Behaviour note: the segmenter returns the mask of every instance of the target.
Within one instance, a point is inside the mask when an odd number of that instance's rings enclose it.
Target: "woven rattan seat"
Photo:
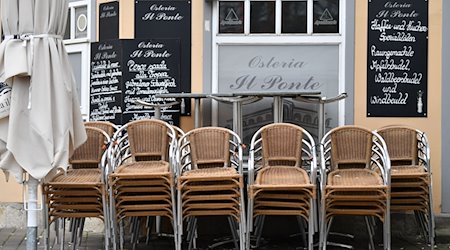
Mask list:
[[[179,230],[178,239],[179,244],[181,244],[183,232],[190,231],[195,231],[196,225],[196,218],[202,216],[228,216],[229,220],[233,221],[232,226],[232,231],[237,230],[240,237],[234,239],[236,245],[240,244],[240,249],[244,249],[245,221],[243,194],[242,153],[242,147],[240,143],[240,138],[233,132],[228,129],[217,127],[207,127],[191,130],[179,139],[179,147],[177,153],[179,157],[178,162],[180,166],[177,179],[178,199],[178,226]],[[193,241],[193,234],[187,234],[189,243]],[[189,229],[183,230],[183,223],[187,223]],[[238,224],[238,228],[234,228],[234,224]],[[238,234],[233,233],[233,236]]]
[[[432,204],[431,175],[431,169],[429,163],[429,152],[428,141],[424,133],[416,129],[406,126],[396,125],[381,128],[377,131],[385,140],[391,160],[392,169],[391,182],[391,210],[397,212],[401,211],[405,212],[414,211],[418,224],[421,228],[422,236],[426,239],[428,244],[434,245],[434,218]]]
[[[357,126],[342,126],[331,130],[321,139],[321,167],[320,171],[321,177],[321,209],[320,216],[321,220],[320,241],[321,249],[326,249],[328,232],[334,216],[343,215],[374,217],[379,219],[383,224],[383,241],[384,249],[390,249],[390,215],[389,211],[390,203],[388,190],[390,178],[390,166],[389,157],[383,139],[377,134],[365,128]],[[373,228],[369,233],[372,240]],[[370,222],[367,227],[372,227]],[[375,244],[370,242],[371,247]]]
[[[169,172],[170,170],[169,163],[165,161],[138,161],[140,162],[135,162],[126,164],[121,166],[116,169],[115,173],[120,174],[133,174],[137,173],[141,174],[150,173],[162,173]]]
[[[333,171],[328,174],[328,182],[327,180],[328,185],[332,185],[333,187],[337,186],[352,187],[361,187],[361,188],[369,186],[374,186],[383,185],[383,180],[381,176],[376,172],[372,170],[366,169],[339,169]]]
[[[296,125],[285,123],[277,123],[264,126],[253,135],[250,148],[248,194],[248,227],[251,232],[253,229],[253,222],[259,217],[264,218],[264,216],[272,215],[284,216],[289,215],[304,219],[308,225],[308,241],[307,243],[308,249],[312,249],[313,245],[314,219],[313,204],[312,203],[315,198],[315,183],[316,161],[315,144],[310,134],[302,128]],[[250,232],[247,235],[247,241],[250,242]],[[259,229],[254,232],[263,232]],[[261,237],[256,234],[256,238]],[[261,223],[259,227],[264,226]]]
[[[396,166],[392,166],[391,172],[391,176],[392,178],[396,178],[398,176],[410,176],[408,175],[416,176],[422,174],[424,175],[422,176],[428,176],[428,175],[424,169],[423,166],[415,165],[400,165]]]
[[[174,234],[176,234],[175,191],[174,181],[175,169],[175,152],[177,144],[177,136],[172,126],[163,121],[151,119],[128,122],[116,132],[113,138],[114,144],[111,149],[112,161],[114,162],[113,171],[107,176],[110,189],[112,216],[114,228],[114,244],[117,244],[118,238],[126,219],[132,222],[134,230],[139,230],[141,218],[146,218],[156,216],[162,216],[167,218],[172,222]],[[137,244],[137,239],[132,238],[133,244]],[[132,232],[138,235],[140,231]],[[175,246],[178,239],[175,236]]]
[[[102,180],[101,175],[102,171],[99,169],[80,169],[78,170],[68,170],[67,173],[61,173],[53,178],[50,184],[53,185],[59,184],[63,185],[78,184],[76,185],[97,184],[102,184]]]
[[[213,168],[195,169],[190,171],[184,172],[180,178],[187,177],[211,177],[236,175],[237,173],[236,169],[232,168],[226,168],[220,167],[222,168]]]
[[[255,185],[293,185],[310,184],[309,177],[304,169],[296,168],[288,166],[270,166],[260,170],[255,181]]]

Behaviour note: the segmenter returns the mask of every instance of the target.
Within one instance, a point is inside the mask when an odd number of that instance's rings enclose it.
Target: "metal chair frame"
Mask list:
[[[175,132],[174,127],[164,121],[153,119],[146,119],[148,120],[133,121],[126,124],[121,127],[115,132],[108,150],[108,158],[111,166],[110,175],[114,174],[115,170],[123,164],[133,161],[133,152],[131,152],[130,144],[127,130],[131,123],[148,122],[150,126],[153,123],[165,126],[167,129],[168,142],[167,155],[167,161],[172,175],[175,176],[176,170],[176,159],[177,137],[177,131],[179,134],[179,129]],[[123,235],[123,218],[118,221],[115,209],[115,201],[112,188],[113,187],[109,186],[110,208],[110,216],[112,228],[113,244],[114,249],[118,249],[118,243],[122,249],[124,242]],[[172,223],[174,234],[175,236],[177,233],[176,218],[177,217],[176,208],[176,200],[175,179],[172,178],[170,190],[171,196],[172,212],[173,219]],[[136,228],[140,220],[136,220],[133,219],[130,221],[135,223],[131,226]],[[132,243],[135,248],[138,238],[139,237],[133,236]],[[157,233],[159,233],[159,216],[156,217],[158,221],[156,225]],[[178,246],[176,237],[174,237],[175,246]],[[150,238],[148,234],[146,238]],[[146,223],[149,225],[152,223]]]
[[[386,198],[383,219],[383,244],[385,250],[389,250],[391,247],[390,222],[390,195],[389,191],[390,183],[390,159],[387,151],[385,142],[379,134],[362,127],[356,126],[342,126],[331,130],[325,134],[321,141],[320,148],[320,173],[319,177],[321,196],[319,219],[320,223],[320,249],[326,249],[327,245],[327,236],[332,222],[326,216],[326,202],[325,198],[328,174],[337,166],[331,166],[332,158],[331,152],[332,148],[331,138],[332,134],[339,130],[352,129],[360,130],[372,134],[371,145],[370,161],[366,163],[365,168],[373,170],[378,172],[382,178],[384,187],[386,185]],[[369,228],[369,236],[372,237],[371,230]]]
[[[297,154],[298,158],[295,158],[295,166],[290,166],[304,169],[309,174],[309,184],[313,185],[315,190],[317,175],[317,162],[316,145],[312,136],[302,127],[291,124],[276,123],[267,125],[256,131],[252,138],[250,146],[250,152],[248,164],[248,181],[247,185],[249,190],[255,183],[255,179],[259,171],[269,166],[268,159],[264,159],[264,155],[263,140],[262,135],[265,130],[275,127],[279,127],[292,128],[299,131],[302,134],[301,145]],[[313,249],[313,237],[315,230],[316,218],[315,193],[312,195],[304,191],[309,200],[310,207],[307,218],[303,217],[307,222],[308,231],[307,248],[311,250]],[[251,247],[250,240],[250,234],[254,229],[253,214],[254,201],[249,195],[248,199],[247,224],[247,249]],[[256,235],[257,236],[256,245],[257,247],[261,237],[262,227],[264,223],[264,216],[261,216],[261,220],[257,220]]]
[[[205,127],[194,129],[181,136],[178,142],[179,146],[176,153],[178,166],[177,175],[177,179],[180,179],[183,174],[195,169],[197,169],[196,163],[192,156],[192,149],[193,145],[189,138],[194,133],[208,132],[206,131],[217,130],[228,133],[230,137],[227,143],[229,144],[228,149],[230,157],[229,160],[229,165],[225,164],[224,168],[234,168],[241,177],[241,181],[243,181],[242,145],[241,140],[238,135],[229,129],[217,127]],[[243,184],[237,183],[240,186],[239,191],[239,209],[238,207],[239,218],[233,216],[229,216],[229,223],[232,229],[236,227],[234,222],[238,223],[239,239],[236,239],[236,235],[233,231],[232,233],[236,247],[237,245],[241,249],[245,249],[246,221],[245,217]],[[180,181],[178,180],[177,205],[177,222],[178,232],[177,236],[179,245],[178,249],[181,249],[182,238],[183,234],[183,208],[182,198],[183,194],[180,188]],[[197,230],[197,218],[194,216],[186,218],[188,231],[187,233],[188,247],[191,249],[196,246]],[[204,177],[200,178],[205,181],[208,177]],[[210,182],[215,182],[214,177]]]
[[[430,149],[427,136],[424,132],[418,129],[402,125],[391,125],[378,129],[374,131],[378,133],[383,137],[383,133],[388,131],[392,129],[395,130],[402,130],[406,132],[411,132],[415,133],[415,142],[412,142],[418,146],[414,151],[418,154],[416,155],[417,159],[412,159],[411,162],[412,165],[422,166],[426,174],[428,179],[421,182],[425,183],[426,181],[428,187],[427,192],[427,197],[428,201],[426,205],[427,209],[427,212],[419,213],[423,211],[415,211],[415,216],[421,231],[422,235],[433,250],[434,247],[435,229],[434,214],[433,209],[432,186],[432,171],[430,163]],[[388,144],[387,147],[392,147],[393,145]],[[395,168],[395,166],[393,165],[390,167]],[[409,208],[404,210],[410,210]]]

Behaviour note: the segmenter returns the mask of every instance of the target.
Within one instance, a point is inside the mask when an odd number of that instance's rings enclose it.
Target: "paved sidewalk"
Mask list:
[[[392,231],[392,250],[414,250],[431,249],[423,241],[419,235],[412,233],[417,229],[407,223],[400,224],[393,222]],[[334,228],[346,233],[354,234],[354,239],[332,236],[328,240],[352,245],[357,250],[368,250],[368,240],[366,230],[361,228],[362,223],[356,219],[352,218],[350,222],[346,219],[336,222],[341,224]],[[1,228],[0,231],[0,250],[26,250],[26,229]],[[302,244],[301,237],[294,237],[266,235],[259,249],[270,250],[276,250],[303,249]],[[436,244],[434,249],[450,249],[450,217],[436,218]],[[80,250],[91,250],[104,249],[102,233],[85,232],[81,244],[76,248]],[[173,244],[173,238],[165,238],[152,239],[149,244],[145,244],[145,238],[137,245],[137,249],[150,249],[165,250],[174,249]],[[198,249],[208,249],[208,246],[216,242],[199,233]],[[42,232],[40,232],[38,250],[44,249],[43,245]],[[228,244],[214,249],[233,249],[233,244]],[[269,222],[266,231],[273,229],[273,225],[279,227],[279,222],[271,224]],[[51,249],[60,249],[60,246],[51,240]],[[63,249],[72,249],[72,246],[68,244],[66,239],[66,247]],[[132,245],[126,244],[124,249],[132,249]],[[331,247],[327,248],[331,250],[345,248]],[[383,249],[380,244],[377,249]],[[375,242],[382,242],[379,238]],[[283,230],[282,226],[278,229]],[[209,226],[214,227],[214,224]]]

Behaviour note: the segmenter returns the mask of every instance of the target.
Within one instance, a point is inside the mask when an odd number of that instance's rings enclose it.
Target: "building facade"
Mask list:
[[[85,120],[106,117],[122,122],[139,117],[135,107],[125,105],[138,90],[143,95],[156,94],[144,86],[129,64],[165,68],[169,80],[156,83],[167,88],[158,93],[177,92],[208,93],[319,91],[323,97],[332,98],[344,92],[349,95],[343,101],[326,104],[326,129],[346,124],[355,124],[374,129],[393,124],[409,125],[425,132],[430,140],[433,177],[434,208],[436,213],[450,213],[450,185],[446,180],[450,177],[449,156],[450,144],[450,115],[447,111],[450,104],[449,94],[450,30],[444,24],[450,22],[450,2],[442,0],[256,0],[95,0],[82,0],[69,2],[69,23],[65,38],[67,48],[77,81],[82,113]],[[318,125],[317,106],[287,99],[283,108],[284,120],[302,125],[317,136]],[[271,99],[244,106],[243,119],[245,141],[259,127],[272,121]],[[231,105],[204,99],[202,107],[202,124],[232,127]],[[107,98],[96,94],[95,83],[101,84],[102,75],[92,72],[104,66],[121,64],[121,71],[107,71],[121,87],[114,89],[118,95],[109,98],[123,101],[123,106],[107,103]],[[186,112],[180,107],[166,110],[167,116],[186,130],[194,128],[193,105],[188,104]],[[7,203],[20,202],[20,185],[0,180],[0,187],[12,191],[0,194],[0,201]],[[139,56],[140,46],[161,46],[153,48],[155,55]],[[103,51],[106,58],[117,55],[116,61],[111,60],[103,66]],[[142,84],[140,89],[128,87],[130,82]],[[153,74],[164,73],[154,69]],[[164,57],[164,50],[171,55]],[[164,59],[163,66],[159,57]]]

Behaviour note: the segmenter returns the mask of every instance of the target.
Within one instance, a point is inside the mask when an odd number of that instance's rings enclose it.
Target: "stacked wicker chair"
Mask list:
[[[46,218],[46,235],[45,244],[49,247],[49,236],[50,234],[49,225],[61,218],[62,237],[60,241],[62,247],[64,244],[64,237],[65,219],[71,219],[72,223],[72,245],[77,246],[77,239],[82,236],[84,218],[89,217],[97,217],[103,219],[105,223],[105,249],[109,248],[108,241],[109,237],[108,226],[108,214],[107,203],[105,199],[105,183],[103,171],[106,164],[104,154],[106,146],[109,142],[109,137],[103,130],[92,127],[86,127],[86,131],[88,138],[85,143],[76,149],[70,161],[72,165],[66,172],[62,171],[58,173],[52,178],[43,184],[43,189],[44,203],[46,207],[44,210]]]
[[[384,141],[378,134],[362,127],[354,126],[343,126],[330,130],[321,141],[321,167],[320,171],[321,193],[321,210],[320,215],[321,227],[320,242],[322,250],[327,248],[327,236],[334,216],[341,215],[350,215],[365,216],[370,238],[370,246],[374,249],[373,238],[374,230],[372,226],[373,217],[383,222],[383,243],[385,250],[390,249],[390,201],[389,196],[390,174],[390,165],[389,158]]]
[[[114,223],[114,244],[116,248],[117,240],[116,234],[120,234],[120,247],[123,248],[123,229],[125,220],[130,218],[133,233],[131,240],[135,247],[139,239],[140,222],[159,216],[166,217],[172,222],[174,234],[176,234],[176,227],[174,171],[175,152],[177,144],[175,131],[169,124],[163,121],[151,119],[128,122],[116,132],[113,138],[114,143],[110,149],[110,155],[114,170],[109,176],[109,184],[111,200],[111,212]],[[175,246],[177,240],[175,236]]]
[[[434,219],[432,203],[431,168],[429,162],[429,151],[428,140],[424,133],[416,129],[405,126],[397,125],[399,126],[390,126],[382,128],[377,131],[384,139],[386,143],[391,161],[391,211],[396,212],[407,212],[414,211],[423,236],[429,245],[434,247]]]
[[[233,132],[225,128],[213,127],[205,127],[191,130],[179,140],[178,159],[180,166],[177,185],[178,193],[178,244],[181,249],[181,245],[183,232],[187,232],[187,238],[190,248],[195,241],[198,216],[228,216],[236,248],[245,249],[245,217],[243,195],[242,150],[240,138]],[[184,221],[187,225],[187,229],[183,230]]]
[[[316,195],[315,189],[317,168],[315,145],[314,141],[310,134],[304,129],[296,125],[285,123],[275,123],[263,127],[254,134],[251,143],[250,150],[248,186],[248,227],[247,241],[250,245],[250,233],[254,227],[254,221],[258,218],[263,218],[267,215],[290,215],[297,216],[307,222],[308,226],[308,231],[307,248],[313,250],[314,216],[314,202]],[[259,227],[255,229],[257,237],[262,230],[262,223],[259,223]]]
[[[111,138],[116,131],[117,131],[118,127],[114,124],[110,122],[106,121],[88,121],[84,123],[86,127],[93,127],[98,128],[102,130],[107,133]]]

